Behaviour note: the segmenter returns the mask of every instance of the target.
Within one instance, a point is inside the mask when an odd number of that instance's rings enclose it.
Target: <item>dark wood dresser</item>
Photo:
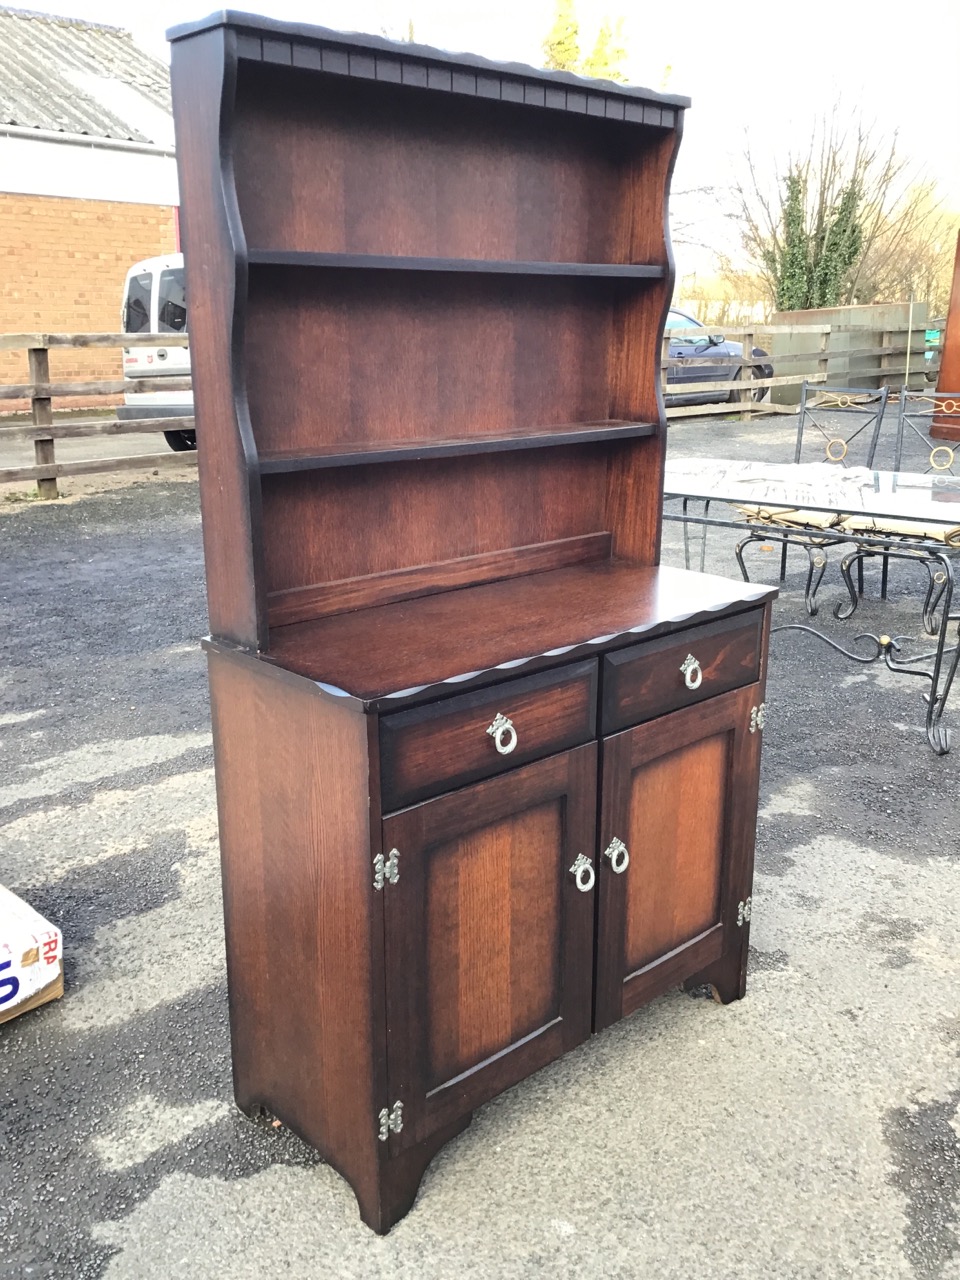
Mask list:
[[[366,1223],[383,1233],[410,1209],[426,1164],[486,1101],[677,983],[711,984],[724,1002],[744,995],[770,589],[659,566],[665,424],[659,386],[660,335],[674,280],[665,205],[686,99],[243,15],[221,14],[170,33],[210,622],[210,663],[236,1100],[245,1111],[265,1108],[313,1144],[352,1184]]]

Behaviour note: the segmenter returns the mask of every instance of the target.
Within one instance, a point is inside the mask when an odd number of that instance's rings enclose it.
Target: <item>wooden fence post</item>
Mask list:
[[[47,386],[50,381],[48,348],[31,346],[28,350],[29,374],[34,393],[31,397],[32,421],[35,426],[49,426],[53,424],[52,401],[49,396],[39,396],[35,394],[39,385]],[[35,462],[38,466],[55,462],[55,445],[52,437],[37,437],[34,442]],[[56,477],[37,479],[38,494],[41,499],[55,499],[59,497],[58,485]]]
[[[829,351],[831,330],[829,327],[820,335],[820,356],[817,362],[817,369],[818,373],[823,375],[822,379],[818,382],[818,386],[823,386],[828,382],[829,366]]]
[[[753,404],[752,367],[741,367],[739,376],[741,385],[738,394],[738,398],[742,408],[738,419],[742,422],[750,421],[752,416],[750,410]],[[752,332],[742,334],[742,360],[752,357],[756,334]]]
[[[889,355],[881,356],[879,380],[880,387],[895,387],[897,379],[897,363],[901,358],[891,351]],[[881,333],[881,347],[891,347],[900,342],[900,333],[898,329],[896,333]]]

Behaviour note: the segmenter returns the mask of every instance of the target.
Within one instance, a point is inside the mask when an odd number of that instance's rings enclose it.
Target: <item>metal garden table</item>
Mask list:
[[[943,470],[925,473],[889,472],[824,463],[784,464],[709,458],[691,458],[667,461],[664,488],[665,500],[682,500],[682,512],[665,511],[664,519],[683,523],[687,568],[690,560],[689,525],[701,526],[700,569],[704,566],[706,530],[709,525],[746,532],[735,550],[744,579],[749,577],[743,556],[746,545],[767,537],[806,549],[809,565],[805,597],[809,614],[817,613],[816,592],[826,568],[829,547],[845,546],[840,568],[849,598],[834,606],[835,617],[848,619],[857,608],[862,591],[863,559],[880,557],[883,561],[882,596],[886,595],[888,561],[898,559],[921,563],[929,576],[922,612],[925,631],[937,639],[934,650],[902,657],[901,637],[863,633],[853,643],[867,643],[865,652],[850,652],[813,627],[793,623],[773,629],[810,633],[853,661],[870,664],[882,658],[890,669],[927,680],[925,728],[930,745],[938,755],[949,751],[950,733],[940,722],[960,658],[960,625],[953,645],[946,644],[951,623],[960,623],[960,614],[953,612],[954,572],[951,556],[960,552],[960,478]],[[710,514],[711,503],[729,504],[736,509],[731,515]],[[692,503],[702,503],[702,514],[694,513]]]

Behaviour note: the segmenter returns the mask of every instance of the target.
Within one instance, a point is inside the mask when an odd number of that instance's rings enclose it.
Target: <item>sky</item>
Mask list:
[[[674,192],[711,188],[711,194],[674,202],[688,220],[693,217],[713,249],[735,249],[735,227],[722,215],[723,193],[740,165],[746,139],[762,174],[783,168],[790,151],[807,147],[816,117],[840,99],[842,114],[861,118],[883,136],[898,131],[900,149],[921,175],[936,179],[947,207],[960,211],[960,0],[942,0],[921,10],[887,0],[807,0],[801,5],[774,0],[742,10],[708,0],[674,4],[617,0],[577,0],[582,45],[589,49],[603,16],[623,17],[629,58],[625,70],[630,82],[692,98],[674,181]],[[437,0],[251,0],[250,9],[276,18],[401,37],[412,19],[416,42],[541,66],[543,39],[554,18],[554,0],[484,0],[484,4]],[[155,56],[167,58],[166,28],[207,15],[213,7],[208,0],[167,0],[161,5],[135,5],[126,0],[59,0],[48,4],[23,0],[24,7],[124,27]],[[680,270],[705,268],[708,257],[693,246],[677,246]]]

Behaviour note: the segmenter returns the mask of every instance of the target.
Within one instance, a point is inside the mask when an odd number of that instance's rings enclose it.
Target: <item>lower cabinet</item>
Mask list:
[[[516,679],[373,716],[301,678],[246,655],[212,648],[210,666],[218,776],[235,1093],[243,1110],[265,1108],[303,1136],[350,1180],[368,1225],[384,1233],[409,1210],[431,1157],[469,1123],[473,1110],[674,985],[709,984],[724,1003],[744,995],[763,708],[763,659],[768,612],[750,611]]]
[[[667,989],[702,973],[728,1000],[740,995],[744,914],[752,870],[758,735],[749,729],[759,687],[749,686],[602,739],[599,772],[597,744],[585,745],[402,811],[383,820],[384,876],[396,875],[384,898],[388,1081],[396,1123],[387,1138],[395,1152],[415,1145]],[[602,782],[598,824],[597,776]]]

